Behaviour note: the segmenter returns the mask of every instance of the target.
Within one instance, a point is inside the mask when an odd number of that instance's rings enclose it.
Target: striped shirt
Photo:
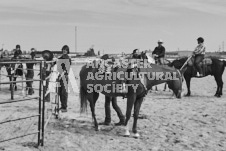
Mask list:
[[[196,54],[205,54],[206,47],[205,47],[203,43],[200,43],[195,49],[193,53]]]

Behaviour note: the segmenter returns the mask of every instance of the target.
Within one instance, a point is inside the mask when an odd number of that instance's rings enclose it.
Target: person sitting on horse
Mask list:
[[[158,40],[158,46],[156,47],[155,48],[153,52],[152,53],[153,58],[154,57],[156,64],[158,64],[163,65],[164,63],[165,51],[165,47],[161,44],[163,44],[163,40],[159,39],[161,40]]]
[[[135,59],[139,59],[139,53],[138,55],[139,49],[134,49],[132,54],[132,58]]]
[[[204,38],[200,37],[197,39],[198,45],[193,52],[193,56],[195,57],[194,64],[198,72],[197,71],[197,76],[203,76],[201,65],[200,63],[201,63],[204,58],[205,54],[205,49],[206,49],[204,45]]]

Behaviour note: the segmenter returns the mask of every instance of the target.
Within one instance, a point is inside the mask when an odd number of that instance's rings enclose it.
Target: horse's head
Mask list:
[[[174,60],[170,63],[169,64],[170,67],[175,67],[177,69],[181,69],[181,67],[185,64],[189,65],[190,67],[192,65],[193,61],[191,59],[187,62],[186,62],[188,58],[187,57],[183,57],[185,58],[182,58]]]

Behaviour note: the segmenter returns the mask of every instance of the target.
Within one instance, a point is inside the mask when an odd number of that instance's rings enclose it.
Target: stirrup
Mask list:
[[[199,77],[203,77],[204,75],[199,73],[198,71],[196,76]]]

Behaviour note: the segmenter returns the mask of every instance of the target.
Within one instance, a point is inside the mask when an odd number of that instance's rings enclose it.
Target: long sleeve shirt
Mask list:
[[[22,51],[20,50],[15,50],[14,54],[14,58],[17,58],[21,56],[22,55]]]
[[[200,43],[195,49],[193,52],[195,54],[205,54],[206,47],[205,47],[203,43]]]
[[[160,58],[165,57],[165,49],[162,45],[161,47],[155,47],[154,51],[151,53],[154,54],[158,55],[157,58]]]

